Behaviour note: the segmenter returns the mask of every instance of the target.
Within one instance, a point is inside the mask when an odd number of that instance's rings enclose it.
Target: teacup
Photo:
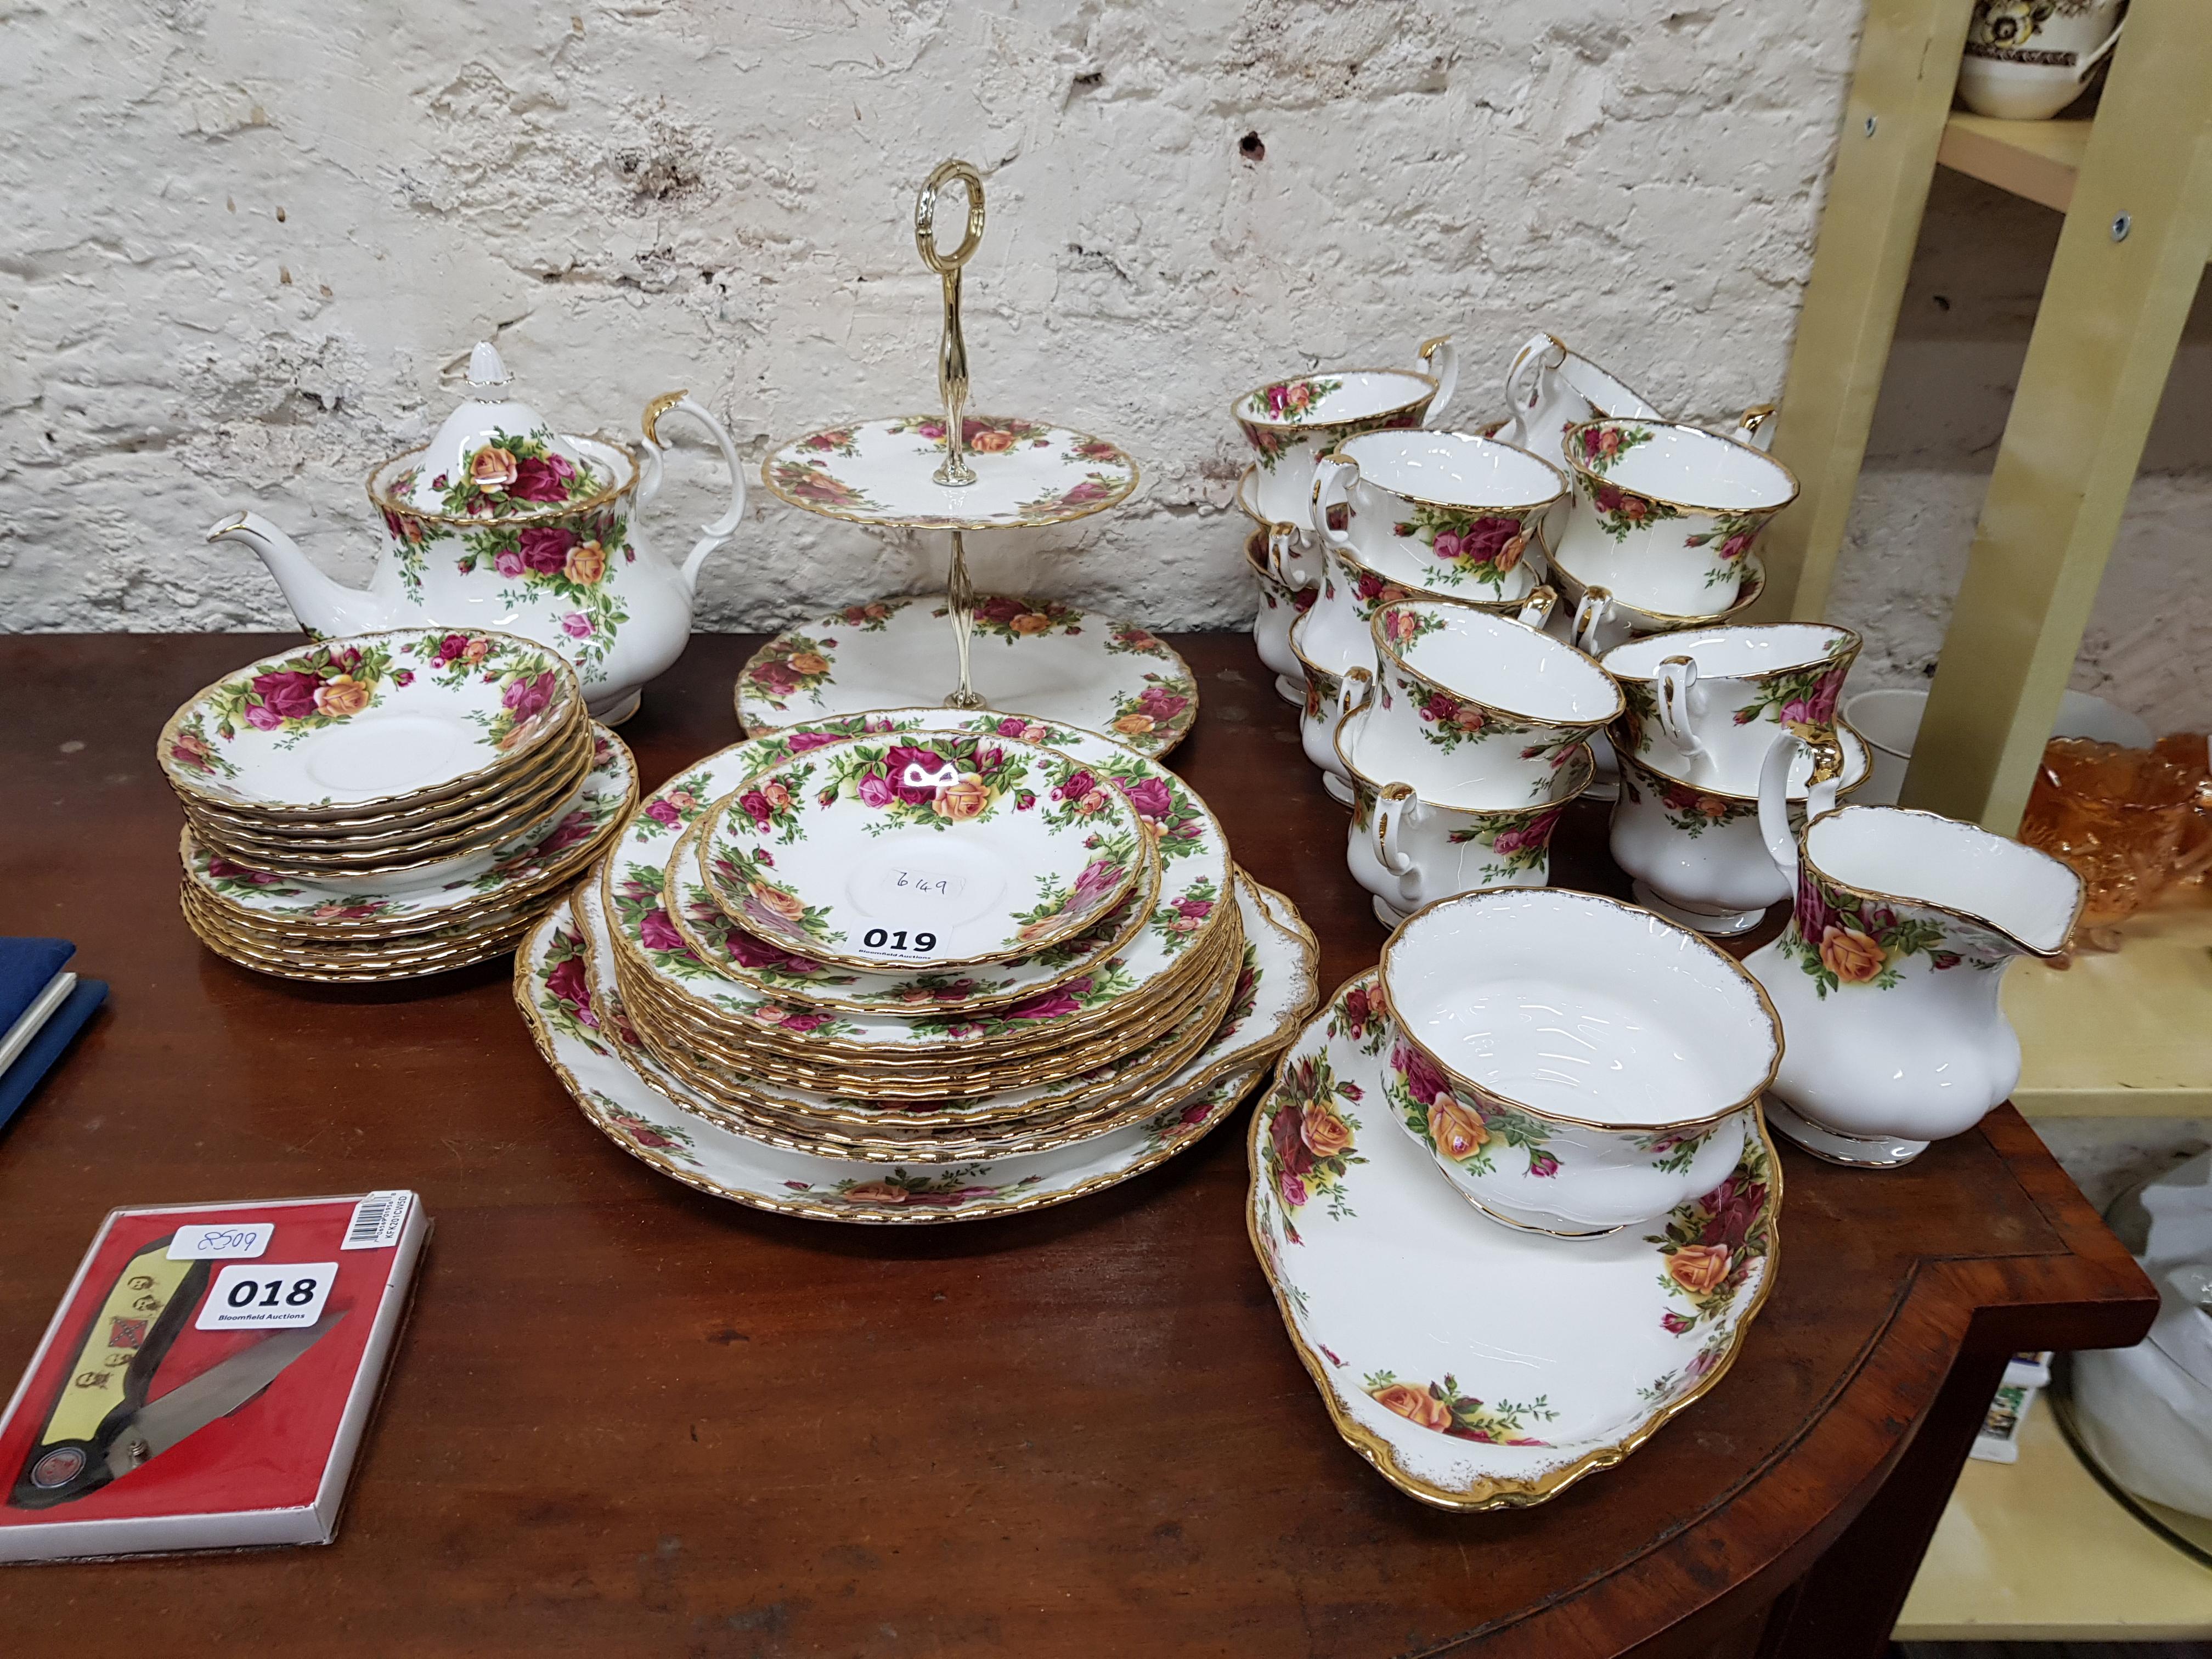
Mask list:
[[[1230,410],[1259,458],[1255,507],[1265,522],[1304,525],[1310,519],[1315,459],[1361,432],[1425,426],[1441,416],[1456,382],[1456,356],[1448,336],[1425,342],[1418,355],[1431,370],[1360,369],[1317,371],[1273,380],[1236,399]]]
[[[1392,1028],[1384,1092],[1407,1133],[1429,1149],[1456,1189],[1495,1219],[1554,1234],[1585,1237],[1649,1221],[1717,1187],[1736,1164],[1764,1091],[1781,1059],[1780,1030],[1765,994],[1741,967],[1705,940],[1645,910],[1609,898],[1565,890],[1492,888],[1444,900],[1412,915],[1384,946],[1380,976]],[[1726,1261],[1715,1259],[1710,1282],[1717,1282]]]
[[[1761,835],[1756,781],[1749,794],[1700,787],[1630,753],[1617,750],[1620,787],[1610,823],[1609,847],[1615,863],[1632,878],[1637,901],[1673,921],[1710,936],[1728,937],[1757,927],[1770,907],[1790,896],[1788,884],[1777,870]],[[1770,730],[1771,740],[1790,744],[1796,755],[1787,780],[1785,798],[1791,823],[1802,830],[1814,762],[1794,737]],[[1869,750],[1856,735],[1840,726],[1835,730],[1844,758],[1838,793],[1857,790],[1871,773]]]
[[[1376,432],[1347,441],[1316,461],[1311,523],[1326,547],[1352,555],[1374,569],[1418,589],[1492,601],[1518,602],[1540,583],[1540,562],[1523,556],[1536,547],[1538,526],[1547,510],[1565,497],[1567,483],[1559,470],[1522,450],[1481,437],[1448,432]],[[1341,530],[1332,522],[1330,509],[1340,502],[1349,508]]]
[[[1562,599],[1549,632],[1590,654],[1598,655],[1632,638],[1719,625],[1747,611],[1764,594],[1764,564],[1755,551],[1744,556],[1743,580],[1734,604],[1717,614],[1685,617],[1642,610],[1622,603],[1608,588],[1587,585],[1561,562],[1547,544],[1546,562]]]
[[[1770,519],[1796,497],[1798,483],[1785,466],[1747,445],[1680,422],[1600,419],[1573,428],[1565,444],[1577,494],[1557,544],[1560,556],[1584,586],[1604,586],[1619,601],[1642,610],[1678,616],[1709,616],[1729,610],[1738,600],[1747,554]]]
[[[1843,684],[1863,643],[1851,629],[1827,624],[1787,623],[1711,628],[1634,640],[1606,651],[1599,661],[1620,683],[1626,707],[1616,737],[1651,769],[1688,784],[1754,798],[1760,769],[1777,732],[1785,730],[1812,741],[1833,733]]]
[[[1566,465],[1562,447],[1564,435],[1571,427],[1607,416],[1660,420],[1660,412],[1603,369],[1575,353],[1550,333],[1538,333],[1522,347],[1510,363],[1505,382],[1507,402],[1513,413],[1495,434],[1498,441],[1521,448],[1559,468]]]
[[[1372,711],[1360,708],[1349,713],[1336,733],[1337,751],[1354,790],[1353,817],[1346,846],[1350,873],[1370,893],[1378,921],[1393,928],[1413,910],[1440,898],[1486,886],[1543,886],[1548,883],[1551,838],[1565,806],[1586,791],[1595,771],[1587,750],[1570,756],[1555,775],[1555,794],[1547,803],[1499,807],[1466,804],[1451,799],[1449,788],[1386,777],[1387,770],[1363,765],[1362,731]]]
[[[1294,704],[1303,702],[1304,695],[1304,672],[1289,647],[1289,632],[1293,623],[1316,603],[1317,590],[1310,587],[1293,590],[1280,580],[1268,556],[1270,528],[1256,526],[1247,538],[1243,552],[1260,590],[1261,603],[1253,624],[1254,642],[1261,662],[1273,675],[1278,695]]]
[[[2081,95],[2094,71],[2115,46],[2124,26],[2120,13],[2125,0],[1976,0],[1960,64],[1956,90],[1969,108],[1980,114],[2006,119],[2045,119],[2056,115]]]
[[[1520,618],[1501,617],[1452,599],[1407,599],[1383,605],[1376,613],[1370,627],[1379,666],[1374,744],[1376,765],[1439,772],[1438,757],[1447,757],[1455,797],[1498,805],[1548,800],[1557,769],[1622,710],[1620,689],[1593,659],[1543,634],[1536,599],[1550,599],[1550,589],[1540,589]]]
[[[1295,620],[1287,637],[1291,650],[1303,673],[1305,687],[1300,717],[1300,741],[1304,756],[1322,772],[1324,788],[1332,798],[1349,806],[1353,799],[1352,787],[1334,750],[1334,732],[1347,713],[1365,704],[1374,690],[1374,672],[1369,662],[1349,661],[1339,657],[1326,664],[1308,653],[1305,635],[1315,616],[1310,612]]]

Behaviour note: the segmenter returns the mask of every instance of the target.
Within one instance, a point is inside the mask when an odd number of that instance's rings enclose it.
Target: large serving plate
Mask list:
[[[1781,1176],[1764,1129],[1747,1139],[1741,1164],[1718,1188],[1659,1221],[1593,1239],[1563,1240],[1510,1228],[1485,1218],[1456,1193],[1426,1152],[1391,1121],[1382,1077],[1390,1035],[1373,970],[1350,980],[1286,1049],[1250,1129],[1249,1229],[1294,1346],[1313,1376],[1339,1432],[1394,1486],[1438,1508],[1477,1510],[1540,1503],[1589,1473],[1618,1463],[1723,1376],[1771,1286],[1777,1262]]]
[[[1123,1127],[1050,1151],[946,1166],[820,1158],[770,1147],[678,1110],[634,1070],[620,1010],[593,1005],[582,960],[584,945],[564,904],[538,924],[516,955],[515,995],[539,1048],[592,1125],[632,1156],[686,1185],[750,1206],[808,1218],[865,1224],[933,1224],[1016,1214],[1067,1201],[1139,1176],[1194,1143],[1232,1112],[1257,1077],[1271,1047],[1261,1042],[1244,1051],[1252,1063],[1220,1075],[1205,1055],[1194,1064],[1212,1079],[1184,1096],[1164,1089],[1160,1109]],[[1299,923],[1300,942],[1286,981],[1304,989],[1272,1022],[1256,1008],[1244,1029],[1290,1030],[1309,1006],[1318,951]],[[1267,909],[1296,918],[1280,896],[1264,895]]]
[[[996,734],[864,737],[791,757],[764,769],[718,804],[699,839],[699,875],[722,912],[756,936],[836,965],[878,970],[950,969],[1030,955],[1094,927],[1148,870],[1147,832],[1127,797],[1109,787],[1072,797],[1068,781],[1086,769],[1073,758],[1018,738]]]
[[[975,601],[970,672],[975,690],[995,712],[1096,732],[1157,759],[1182,741],[1197,716],[1198,694],[1192,672],[1177,654],[1147,630],[1050,600],[1006,595],[982,595]],[[901,708],[939,698],[957,683],[960,665],[945,599],[941,596],[890,599],[852,606],[776,636],[749,659],[736,684],[735,698],[740,725],[752,736],[883,708]]]
[[[713,803],[785,755],[870,732],[1000,730],[1017,717],[934,709],[902,708],[831,722],[824,730],[752,739],[712,755],[647,796],[605,861],[605,896],[620,950],[650,969],[666,992],[699,1005],[715,1019],[774,1024],[803,1018],[791,1005],[803,997],[764,993],[732,979],[692,951],[663,907],[665,871],[675,838]],[[1117,954],[1129,995],[1170,972],[1212,927],[1227,896],[1231,867],[1225,838],[1212,815],[1171,773],[1092,733],[1023,720],[1014,735],[1057,749],[1085,764],[1090,775],[1068,781],[1085,795],[1103,786],[1121,791],[1152,829],[1162,861],[1161,900],[1146,927]],[[911,991],[933,988],[924,975],[864,977],[851,988],[863,1006],[824,1021],[804,1016],[828,1045],[926,1054],[992,1033],[987,1011],[1036,994],[1019,976],[1032,970],[1025,964],[1008,963],[969,971],[994,993],[987,1001],[930,998],[917,1018]],[[1079,1006],[1052,1015],[1066,1025],[1086,1010]]]
[[[551,649],[514,636],[406,629],[326,641],[261,660],[203,690],[171,717],[158,742],[158,759],[173,786],[187,797],[273,814],[339,817],[468,787],[495,770],[521,763],[548,739],[569,729],[580,705],[574,672]]]
[[[811,513],[865,524],[969,530],[1038,526],[1076,520],[1120,504],[1134,490],[1139,478],[1137,465],[1118,446],[1086,434],[1019,418],[969,415],[963,421],[963,434],[975,482],[960,487],[937,483],[932,475],[945,463],[946,425],[943,412],[860,422],[811,433],[770,453],[763,464],[763,481],[773,494]]]
[[[207,898],[264,925],[341,939],[351,934],[391,936],[441,930],[540,898],[579,874],[592,860],[601,840],[628,814],[635,801],[638,775],[628,747],[603,727],[594,727],[593,765],[576,793],[556,811],[491,850],[492,863],[482,872],[384,893],[362,892],[342,882],[302,879],[252,868],[203,848],[185,830],[180,849],[187,878]]]

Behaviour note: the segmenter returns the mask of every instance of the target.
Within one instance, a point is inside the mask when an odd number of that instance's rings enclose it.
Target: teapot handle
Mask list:
[[[1808,825],[1835,807],[1844,757],[1840,744],[1832,738],[1807,740],[1784,731],[1774,738],[1762,764],[1759,790],[1759,824],[1762,838],[1779,874],[1795,893],[1798,875],[1798,837],[1790,823],[1787,796],[1789,772],[1800,748],[1809,750],[1814,762],[1808,785],[1806,818]]]
[[[721,422],[705,407],[691,398],[687,391],[680,390],[657,398],[647,406],[641,426],[647,463],[641,469],[637,502],[641,509],[658,492],[662,478],[663,445],[657,432],[659,420],[671,414],[685,414],[706,428],[718,446],[729,469],[732,491],[728,511],[706,526],[678,573],[687,591],[695,589],[698,572],[707,557],[720,548],[742,524],[746,496],[743,465],[735,444]]]
[[[1441,336],[1425,342],[1419,349],[1418,358],[1437,381],[1437,388],[1428,405],[1422,425],[1431,428],[1439,427],[1444,410],[1455,391],[1458,368],[1456,349],[1449,336]]]

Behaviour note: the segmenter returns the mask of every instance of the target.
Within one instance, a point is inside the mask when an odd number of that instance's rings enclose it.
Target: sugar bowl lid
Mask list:
[[[557,434],[533,408],[500,395],[510,377],[495,346],[480,341],[471,354],[468,376],[472,395],[448,415],[410,475],[394,481],[391,494],[424,515],[453,518],[515,519],[560,512],[569,504],[602,490],[608,483],[568,439]]]

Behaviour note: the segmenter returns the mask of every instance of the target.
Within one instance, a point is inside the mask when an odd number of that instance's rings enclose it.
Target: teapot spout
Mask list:
[[[311,634],[328,637],[362,632],[391,624],[384,605],[368,592],[343,586],[316,568],[289,535],[264,518],[250,511],[240,513],[210,528],[205,538],[210,543],[229,540],[244,544],[258,556],[276,581],[302,627]]]

